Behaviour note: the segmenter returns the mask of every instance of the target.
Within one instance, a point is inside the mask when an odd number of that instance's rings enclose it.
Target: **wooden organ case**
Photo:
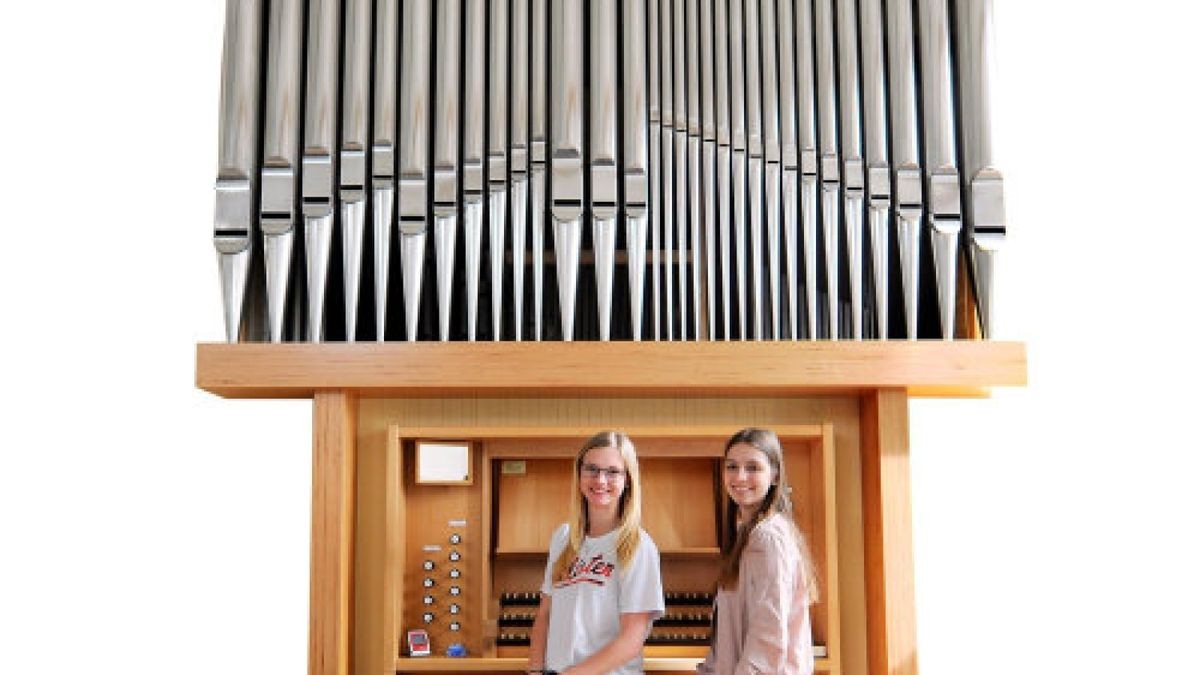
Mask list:
[[[751,425],[776,429],[782,440],[798,518],[818,566],[822,600],[812,608],[815,643],[824,647],[816,671],[844,675],[917,674],[906,407],[910,396],[980,396],[991,386],[1021,386],[1025,379],[1025,348],[1017,342],[921,342],[703,343],[561,343],[201,344],[197,351],[197,386],[228,398],[311,398],[314,402],[313,503],[309,672],[314,675],[450,672],[523,672],[532,599],[544,571],[549,534],[567,516],[572,458],[585,437],[607,428],[627,431],[638,448],[643,480],[644,526],[659,546],[668,608],[645,646],[646,672],[688,672],[705,653],[710,599],[718,560],[719,463],[723,442],[734,430]],[[452,441],[469,444],[472,480],[459,486],[415,482],[415,445],[422,441]],[[406,630],[427,629],[433,654],[410,657]],[[465,647],[466,657],[446,657],[451,643]]]
[[[645,646],[648,672],[692,671],[703,654],[718,555],[718,462],[723,438],[748,425],[774,428],[784,440],[798,518],[816,558],[823,599],[812,608],[819,672],[837,675],[909,675],[917,672],[909,495],[907,405],[909,395],[977,396],[988,387],[1024,384],[1023,345],[976,339],[993,337],[993,272],[1006,233],[1001,175],[991,154],[989,1],[979,0],[899,2],[649,2],[228,0],[214,227],[229,344],[201,344],[197,354],[197,386],[222,396],[311,398],[314,402],[310,671],[312,675],[522,671],[530,616],[551,530],[566,518],[572,458],[582,439],[602,428],[630,433],[644,465],[644,524],[659,546],[669,609]],[[470,481],[448,486],[414,480],[418,442],[447,441],[470,447]],[[416,628],[429,632],[429,655],[412,656],[405,635]]]

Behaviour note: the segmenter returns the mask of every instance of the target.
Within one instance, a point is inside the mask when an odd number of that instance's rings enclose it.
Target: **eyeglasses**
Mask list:
[[[611,482],[615,482],[624,479],[625,475],[625,470],[616,468],[604,468],[591,464],[584,464],[581,468],[581,474],[590,479],[596,479],[603,476]]]

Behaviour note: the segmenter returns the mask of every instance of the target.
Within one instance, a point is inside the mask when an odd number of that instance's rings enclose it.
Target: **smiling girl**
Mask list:
[[[714,611],[713,641],[709,654],[696,670],[701,674],[739,675],[762,673],[812,674],[814,664],[808,607],[818,598],[813,567],[804,539],[794,523],[781,445],[774,431],[750,428],[735,433],[726,444],[722,473],[722,483],[727,495],[721,569]]]
[[[642,647],[654,620],[663,614],[664,606],[657,547],[640,526],[641,504],[640,480],[635,450],[629,438],[621,432],[602,432],[587,440],[575,459],[570,519],[552,537],[540,604],[532,629],[528,672],[579,675],[607,673],[631,674],[642,672]]]

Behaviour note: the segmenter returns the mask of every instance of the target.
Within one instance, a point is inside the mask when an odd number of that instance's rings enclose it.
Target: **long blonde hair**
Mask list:
[[[747,444],[762,452],[768,460],[773,476],[772,482],[762,502],[750,519],[739,527],[737,523],[738,505],[726,494],[725,521],[722,534],[722,557],[719,586],[729,589],[736,587],[739,575],[741,559],[753,530],[766,518],[776,513],[784,515],[792,534],[810,602],[816,602],[818,598],[816,571],[804,537],[794,522],[793,511],[781,444],[776,434],[771,430],[756,428],[746,428],[734,434],[726,444],[724,453],[726,457],[732,447],[739,444]]]
[[[557,582],[566,579],[571,564],[578,555],[589,526],[587,501],[580,490],[580,475],[585,455],[591,450],[597,448],[614,448],[618,450],[625,465],[626,477],[624,488],[618,501],[617,552],[618,562],[622,568],[626,567],[635,553],[640,540],[641,495],[639,471],[635,448],[627,435],[618,431],[604,431],[594,435],[585,442],[575,458],[572,485],[572,496],[569,520],[569,538],[566,546],[555,561],[553,577]]]

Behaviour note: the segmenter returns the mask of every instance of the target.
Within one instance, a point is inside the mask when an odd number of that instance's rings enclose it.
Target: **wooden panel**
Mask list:
[[[643,525],[661,551],[713,550],[718,545],[716,539],[713,465],[711,460],[649,458],[640,460],[643,485]],[[525,473],[520,475],[500,474],[498,481],[498,510],[495,528],[497,532],[497,553],[545,553],[548,549],[550,536],[555,528],[566,520],[567,508],[573,496],[570,491],[572,462],[564,459],[524,459]],[[688,509],[679,509],[678,504],[688,504]],[[561,508],[546,508],[557,503]]]
[[[498,602],[492,602],[496,596],[493,591],[492,579],[491,552],[494,546],[493,535],[494,484],[491,469],[491,460],[483,444],[478,442],[477,447],[481,456],[479,464],[480,508],[480,530],[479,599],[478,609],[480,618],[479,630],[479,640],[480,650],[477,654],[487,656],[495,656],[495,640],[498,633]]]
[[[907,398],[902,390],[889,390],[864,396],[862,420],[863,437],[862,456],[865,537],[864,545],[867,562],[866,588],[868,596],[867,632],[871,675],[914,675],[918,673],[915,613],[908,433]]]
[[[1025,347],[1020,343],[972,341],[816,341],[786,342],[480,342],[225,344],[197,345],[197,387],[223,396],[261,398],[308,397],[325,388],[353,389],[365,396],[416,396],[490,394],[502,396],[655,395],[687,395],[753,396],[821,392],[857,393],[879,387],[954,387],[1023,386],[1026,378]]]
[[[408,540],[407,519],[407,496],[403,479],[405,467],[402,443],[395,425],[388,428],[386,471],[384,475],[386,482],[386,554],[384,580],[381,590],[385,613],[383,627],[387,658],[379,666],[384,667],[400,654],[402,645],[403,600],[406,590],[406,568],[405,544]]]
[[[357,439],[357,498],[355,538],[355,569],[354,586],[356,622],[353,640],[355,672],[383,673],[398,655],[398,601],[403,588],[403,557],[401,544],[404,540],[404,499],[398,436],[383,429],[368,430],[360,427]]]
[[[314,398],[313,487],[310,598],[309,675],[347,675],[350,671],[350,659],[352,575],[352,557],[354,534],[356,401],[353,394],[342,391],[319,392]]]
[[[497,594],[504,593],[536,592],[540,590],[542,584],[547,563],[547,552],[543,551],[535,555],[512,556],[508,555],[497,556],[493,568],[492,586]]]
[[[638,462],[642,475],[643,527],[654,540],[660,551],[668,552],[695,549],[715,549],[718,545],[716,524],[717,515],[715,459],[677,459],[649,458]]]
[[[817,582],[820,595],[819,602],[813,606],[811,614],[815,642],[826,645],[829,653],[835,658],[840,654],[840,601],[837,553],[837,511],[840,506],[837,502],[835,480],[836,475],[833,425],[825,424],[820,439],[781,437],[789,483],[792,488],[794,515],[798,526],[804,534],[817,571]]]
[[[486,616],[486,598],[482,595],[483,559],[486,553],[482,545],[484,520],[479,490],[472,486],[446,486],[415,483],[415,471],[406,469],[402,478],[406,495],[405,520],[403,606],[401,632],[414,628],[423,628],[428,631],[432,649],[441,655],[452,642],[462,643],[471,654],[478,654],[483,646],[481,629]],[[414,467],[414,447],[410,441],[404,444],[402,455],[406,467]],[[476,474],[481,470],[482,454],[477,446],[471,454]],[[431,624],[423,623],[420,615],[429,610],[436,616]],[[451,545],[448,538],[456,532],[463,537],[462,544]],[[427,594],[436,598],[433,607],[426,607],[421,600]],[[451,615],[447,609],[452,603],[461,606],[461,614]],[[430,573],[421,568],[425,560],[433,562],[436,568]],[[425,578],[433,579],[436,585],[430,590],[421,585]],[[458,551],[463,558],[453,563],[449,558],[451,551]],[[452,620],[461,623],[461,630],[456,632],[449,629]],[[462,576],[455,580],[449,576],[452,569],[460,570]],[[450,595],[449,588],[457,586],[462,593],[457,596]],[[465,527],[451,524],[457,521],[465,522]],[[425,549],[437,546],[436,552]]]
[[[638,458],[674,457],[679,458],[710,457],[715,459],[721,457],[724,440],[737,429],[725,428],[721,434],[689,436],[694,430],[683,429],[680,438],[661,438],[666,431],[656,427],[653,434],[646,433],[640,427],[626,428],[636,446]],[[576,436],[561,438],[494,438],[488,442],[493,456],[499,458],[554,457],[573,459],[589,434],[580,434]],[[489,429],[498,435],[506,432],[502,429]]]
[[[812,476],[821,474],[821,459],[820,444],[812,441],[781,438],[789,484],[792,489],[793,515],[797,525],[805,538],[816,567],[818,576],[817,580],[821,595],[819,603],[813,606],[811,614],[814,641],[826,645],[829,621],[826,610],[829,578],[824,558],[826,530],[823,521],[823,516],[826,512],[824,486],[819,480],[814,484]]]
[[[842,595],[838,590],[841,586],[841,576],[842,564],[839,558],[838,540],[840,536],[837,515],[829,505],[835,505],[840,509],[843,504],[837,494],[836,449],[834,431],[832,424],[826,423],[824,427],[823,439],[820,444],[814,444],[814,470],[810,478],[810,484],[815,492],[818,481],[823,498],[820,503],[825,508],[813,526],[822,532],[821,541],[822,552],[820,558],[825,574],[822,601],[825,607],[823,614],[827,622],[824,635],[830,660],[832,672],[838,672],[837,666],[843,653],[842,647],[841,616]]]
[[[566,459],[525,459],[525,473],[520,475],[500,474],[497,487],[498,510],[495,528],[497,533],[496,548],[498,553],[519,552],[546,553],[553,530],[567,519],[567,507],[571,498],[571,461]]]

